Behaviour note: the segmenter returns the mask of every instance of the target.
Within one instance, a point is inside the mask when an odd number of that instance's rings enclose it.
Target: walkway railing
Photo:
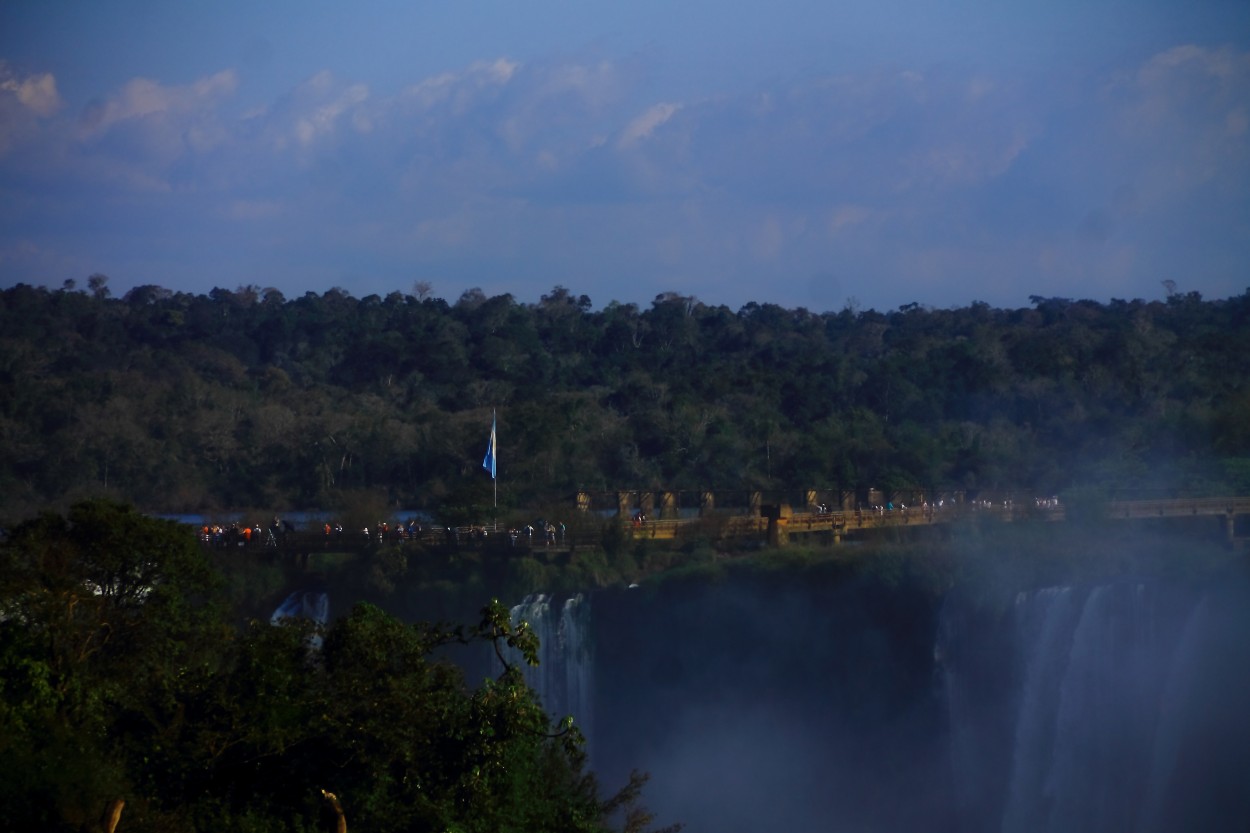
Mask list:
[[[978,517],[1008,522],[1024,520],[1064,521],[1066,514],[1061,504],[997,503],[966,503],[841,511],[796,511],[773,520],[760,516],[709,513],[706,517],[672,519],[620,520],[622,534],[633,540],[673,540],[687,536],[700,536],[715,540],[768,540],[771,532],[782,531],[784,537],[824,534],[836,537],[871,530],[937,525]],[[300,553],[333,552],[359,552],[385,545],[412,543],[429,548],[468,548],[560,552],[601,545],[603,538],[602,528],[571,527],[551,540],[536,530],[533,534],[475,527],[435,528],[410,533],[406,530],[390,530],[384,533],[303,531],[263,531],[246,539],[232,532],[199,536],[203,545],[217,549]],[[1116,520],[1199,517],[1223,517],[1229,540],[1237,540],[1238,516],[1250,516],[1250,497],[1112,501],[1105,505],[1105,517]]]

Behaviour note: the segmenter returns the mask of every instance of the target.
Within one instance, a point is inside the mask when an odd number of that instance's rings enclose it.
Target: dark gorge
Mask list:
[[[690,831],[1105,831],[1246,830],[1250,822],[1250,589],[1243,568],[1197,579],[1130,571],[1008,591],[965,583],[939,586],[948,569],[924,557],[888,557],[871,569],[847,560],[774,568],[740,566],[590,594],[529,598],[513,610],[544,638],[541,662],[529,678],[553,712],[572,711],[587,733],[592,764],[611,783],[638,767],[651,772],[648,800],[661,819],[685,821]]]

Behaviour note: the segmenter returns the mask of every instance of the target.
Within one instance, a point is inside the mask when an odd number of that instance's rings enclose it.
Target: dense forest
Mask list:
[[[498,413],[500,505],[569,499],[573,490],[658,489],[864,489],[1008,490],[1050,495],[1091,486],[1119,494],[1250,492],[1250,292],[1222,301],[1173,291],[1165,300],[1100,302],[1034,297],[1029,307],[936,309],[910,304],[888,312],[847,308],[826,314],[753,302],[736,311],[670,292],[646,308],[613,302],[601,308],[559,285],[533,305],[471,289],[450,304],[427,291],[355,298],[341,288],[287,300],[278,290],[243,287],[195,295],[142,285],[117,298],[98,274],[85,289],[16,286],[0,291],[0,510],[10,523],[39,509],[104,494],[152,511],[187,512],[240,508],[331,509],[354,493],[380,494],[391,506],[430,507],[491,488],[481,464],[494,408]]]

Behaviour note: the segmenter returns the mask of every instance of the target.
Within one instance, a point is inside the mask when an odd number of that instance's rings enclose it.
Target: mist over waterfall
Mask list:
[[[958,807],[958,829],[973,831],[1146,831],[1250,829],[1250,719],[1244,710],[1250,696],[1245,595],[1193,591],[1140,582],[1125,582],[1092,587],[1053,587],[1019,594],[996,635],[983,632],[988,623],[968,614],[966,600],[952,599],[942,614],[936,650],[949,715],[951,763]]]
[[[652,773],[646,801],[662,821],[683,821],[688,831],[913,831],[956,832],[1250,830],[1250,593],[1242,586],[1199,589],[1146,580],[1035,589],[993,604],[960,590],[938,595],[901,580],[806,573],[732,574],[717,581],[684,581],[570,597],[530,596],[512,610],[513,620],[529,622],[543,643],[540,665],[525,674],[554,718],[572,713],[586,735],[593,764],[606,786],[617,785],[635,767]]]
[[[943,767],[938,700],[931,696],[932,604],[907,589],[865,588],[855,583],[773,575],[765,577],[730,577],[722,581],[674,580],[654,586],[596,592],[584,608],[591,616],[578,632],[591,636],[593,663],[564,662],[565,668],[588,672],[593,721],[587,744],[592,763],[606,788],[621,786],[634,768],[651,773],[644,800],[662,822],[683,821],[688,831],[828,831],[834,821],[851,825],[846,829],[915,830],[944,810],[948,788],[941,774],[931,779],[934,764]],[[564,602],[532,598],[513,612],[537,627],[539,609],[552,624]],[[911,796],[905,803],[890,797],[903,792]],[[538,666],[558,667],[559,659]]]

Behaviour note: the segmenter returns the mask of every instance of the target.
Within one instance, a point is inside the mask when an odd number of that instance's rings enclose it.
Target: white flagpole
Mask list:
[[[492,409],[492,426],[486,455],[483,461],[483,467],[489,471],[492,477],[494,493],[494,508],[492,522],[492,531],[497,532],[497,438],[495,409]]]
[[[498,488],[496,471],[497,467],[497,459],[492,468],[492,479],[494,495],[494,501],[492,519],[492,532],[497,533],[497,492]],[[494,407],[492,410],[492,446],[497,457],[496,415]]]

